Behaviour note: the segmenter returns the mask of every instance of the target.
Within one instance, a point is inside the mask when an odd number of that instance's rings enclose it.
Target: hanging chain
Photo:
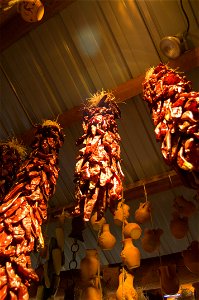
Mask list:
[[[70,271],[71,269],[75,269],[77,268],[77,264],[76,255],[79,249],[79,244],[78,244],[76,239],[74,239],[74,241],[72,245],[71,246],[72,258],[70,262],[69,263],[69,267]]]

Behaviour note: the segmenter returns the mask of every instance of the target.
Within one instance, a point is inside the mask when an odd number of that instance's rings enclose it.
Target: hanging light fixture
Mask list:
[[[180,2],[181,8],[185,16],[187,23],[187,28],[185,32],[178,34],[177,34],[173,36],[169,36],[163,37],[161,41],[160,42],[160,48],[163,54],[170,59],[175,59],[178,57],[187,50],[188,50],[187,37],[189,30],[189,26],[190,26],[188,17],[182,3],[182,0],[180,0]]]
[[[183,35],[169,36],[167,36],[163,38],[160,42],[160,48],[163,54],[170,59],[175,59],[181,55],[185,50],[188,50],[187,45],[186,47],[187,43],[186,40]]]

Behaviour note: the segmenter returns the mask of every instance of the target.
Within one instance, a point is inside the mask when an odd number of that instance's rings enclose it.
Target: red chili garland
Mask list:
[[[13,183],[16,177],[16,174],[25,156],[25,148],[21,145],[16,140],[12,140],[4,143],[0,143],[0,203],[5,195],[7,194]]]
[[[84,133],[77,142],[77,146],[82,143],[85,145],[79,151],[75,171],[75,181],[76,183],[75,196],[77,204],[75,208],[74,215],[78,215],[82,213],[85,221],[89,221],[94,207],[98,214],[98,220],[103,216],[107,206],[111,207],[113,210],[121,198],[123,189],[122,184],[123,174],[121,168],[120,148],[119,143],[121,139],[118,133],[118,128],[115,119],[120,118],[120,111],[117,105],[114,101],[114,97],[108,93],[102,92],[93,96],[88,105],[84,108],[83,115],[83,127]]]
[[[58,165],[58,152],[63,143],[63,134],[61,129],[57,123],[49,121],[45,121],[42,126],[38,126],[36,135],[32,147],[32,151],[29,157],[20,168],[17,174],[17,181],[3,200],[0,210],[0,299],[14,299],[25,300],[29,299],[28,290],[27,288],[30,284],[31,280],[38,280],[38,276],[31,267],[30,253],[39,247],[43,247],[43,238],[41,228],[42,222],[47,219],[47,203],[49,199],[54,193],[59,170]]]
[[[161,151],[166,163],[174,168],[180,175],[185,185],[198,190],[199,184],[199,92],[192,91],[191,82],[186,79],[186,77],[168,67],[162,63],[148,71],[143,86],[143,99],[148,102],[152,115],[153,122],[155,126],[155,132],[157,141],[161,142]]]

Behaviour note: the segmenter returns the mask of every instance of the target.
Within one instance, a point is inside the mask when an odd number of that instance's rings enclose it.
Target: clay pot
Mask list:
[[[188,218],[186,217],[180,217],[180,215],[176,212],[175,212],[171,215],[173,215],[173,219],[170,222],[170,229],[173,236],[177,239],[181,239],[185,237],[188,232],[189,228],[188,223]]]
[[[146,228],[144,232],[144,235],[142,239],[141,240],[141,244],[144,251],[151,253],[159,249],[160,245],[160,237],[163,233],[163,230],[158,228],[159,229],[148,229]]]
[[[139,207],[135,212],[135,218],[136,222],[141,223],[141,224],[146,222],[150,220],[151,216],[151,203],[148,201],[147,201],[143,203],[140,203]]]
[[[185,199],[183,196],[179,196],[175,198],[173,206],[178,212],[181,216],[188,217],[195,213],[196,209],[197,209],[194,203]]]
[[[114,223],[119,226],[122,226],[123,222],[125,222],[128,218],[130,214],[130,207],[126,204],[122,202],[119,202],[117,208],[114,213]]]
[[[133,275],[126,272],[125,271],[124,276],[122,272],[119,276],[119,284],[118,288],[116,292],[116,299],[119,300],[136,300],[138,299],[138,295],[133,285],[134,276]],[[123,279],[123,275],[124,277],[124,282]]]
[[[179,288],[179,279],[176,273],[176,265],[174,264],[170,265],[164,266],[160,266],[158,270],[160,278],[160,284],[162,289],[164,293],[169,294],[175,294],[178,292]]]
[[[192,241],[190,245],[186,250],[182,251],[182,253],[184,264],[191,272],[195,274],[199,274],[199,242],[197,241]]]
[[[39,0],[27,0],[23,1],[19,1],[17,8],[18,13],[20,13],[22,18],[27,22],[36,22],[40,21],[43,17],[44,13],[44,7],[41,1]]]
[[[99,220],[97,220],[97,212],[95,212],[92,216],[90,220],[92,227],[95,231],[97,231],[101,230],[101,229],[103,225],[104,224],[106,223],[106,219],[103,217]]]
[[[124,228],[124,237],[126,238],[139,239],[141,235],[142,231],[141,227],[136,223],[127,223]]]
[[[80,265],[81,277],[83,281],[88,281],[96,276],[100,263],[99,264],[98,254],[96,249],[88,249],[87,248],[85,257],[81,260]]]
[[[98,239],[98,243],[101,249],[106,250],[110,250],[114,247],[116,243],[116,239],[111,233],[109,228],[109,224],[104,224],[102,227],[102,232]]]
[[[140,252],[138,248],[133,245],[133,242],[131,238],[125,238],[123,242],[124,246],[123,250],[122,250],[120,255],[123,263],[127,266],[128,269],[131,269],[136,268],[140,266]]]

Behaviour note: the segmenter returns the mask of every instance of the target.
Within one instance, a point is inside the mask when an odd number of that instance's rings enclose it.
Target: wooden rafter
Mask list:
[[[133,201],[134,200],[139,199],[143,199],[145,196],[144,189],[144,185],[148,196],[161,192],[173,189],[173,188],[184,184],[182,182],[178,175],[174,170],[166,172],[165,172],[161,174],[135,182],[134,183],[129,185],[124,188],[124,196],[125,202]],[[63,212],[61,211],[69,212],[73,210],[74,208],[74,204],[69,205],[65,206],[62,207],[49,209],[49,214],[51,215],[51,219],[55,218]]]
[[[159,192],[168,190],[174,187],[182,185],[182,182],[179,176],[174,171],[158,175],[152,178],[142,180],[133,184],[125,188],[124,194],[125,200],[128,201],[144,197],[143,196],[143,183],[145,185],[148,195],[154,194]],[[115,96],[118,103],[126,101],[142,93],[142,83],[144,79],[145,73],[135,78],[131,79],[124,83],[118,86],[112,91]],[[177,68],[181,71],[188,71],[193,69],[199,66],[199,48],[195,48],[195,49],[188,51],[181,56],[177,59],[168,63],[169,66],[173,68]],[[71,109],[64,112],[59,116],[58,121],[64,129],[65,128],[71,125],[75,122],[81,120],[81,106],[76,106]],[[21,138],[25,144],[29,144],[34,134],[34,127],[29,131],[28,131],[21,136]],[[52,209],[48,212],[53,216],[60,213],[64,209],[62,208],[57,209]],[[66,210],[70,210],[73,208],[73,204],[63,208]]]
[[[114,95],[117,103],[120,103],[128,101],[134,97],[142,93],[142,83],[145,77],[145,73],[144,73],[123,83],[112,89],[112,92]],[[168,62],[168,65],[172,68],[179,69],[179,71],[186,72],[191,70],[199,66],[199,47],[188,51],[175,60]],[[81,106],[76,106],[71,109],[64,112],[58,117],[58,121],[63,128],[71,126],[75,122],[79,121],[81,118]],[[25,144],[29,144],[31,140],[34,133],[34,127],[32,129],[24,133],[20,138]]]
[[[160,296],[160,278],[158,274],[158,270],[160,266],[160,257],[153,257],[151,258],[141,259],[141,264],[139,268],[133,269],[134,281],[134,287],[142,287],[146,291],[150,291],[154,294],[159,291]],[[190,284],[190,286],[195,283],[199,284],[198,275],[190,272],[184,264],[183,258],[181,252],[161,256],[162,265],[169,265],[176,264],[177,275],[181,286],[185,284]],[[116,264],[112,265],[106,266],[101,266],[101,270],[103,281],[106,284],[106,288],[105,292],[108,296],[109,293],[115,293],[118,287],[119,283],[118,277],[121,268],[121,264]],[[60,274],[60,282],[59,287],[55,296],[61,299],[64,295],[69,281],[73,278],[74,282],[80,287],[81,274],[80,269],[71,269],[73,270],[62,271]],[[37,286],[33,284],[30,288],[29,291],[31,299],[34,299],[36,295]]]
[[[46,21],[60,11],[64,9],[73,2],[76,0],[55,0],[53,1],[43,0],[44,8],[44,16],[40,22],[36,22],[32,23],[24,21],[15,9],[16,12],[11,14],[13,15],[7,20],[5,16],[5,21],[2,25],[1,23],[0,31],[1,37],[0,50],[1,52],[10,46],[24,35],[28,33],[30,31],[34,29]],[[8,12],[4,12],[3,14],[9,14],[9,10]],[[2,14],[2,18],[4,17]]]

